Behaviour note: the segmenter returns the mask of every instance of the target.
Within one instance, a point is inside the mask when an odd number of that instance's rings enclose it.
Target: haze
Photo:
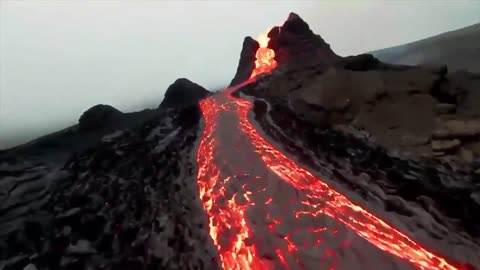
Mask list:
[[[0,149],[10,147],[75,124],[82,112],[96,104],[109,104],[125,112],[157,107],[167,87],[179,77],[185,77],[211,90],[216,90],[228,84],[237,68],[243,38],[248,35],[255,37],[275,25],[281,25],[291,11],[296,12],[307,21],[314,32],[321,35],[339,55],[352,55],[405,43],[480,22],[480,1],[340,1],[283,1],[116,1],[0,1]]]

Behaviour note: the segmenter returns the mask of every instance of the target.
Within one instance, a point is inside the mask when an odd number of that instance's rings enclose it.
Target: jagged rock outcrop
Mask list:
[[[301,118],[322,128],[329,127],[339,128],[348,132],[353,130],[367,132],[376,143],[408,158],[433,160],[456,170],[480,174],[480,141],[470,124],[478,121],[480,114],[479,99],[480,75],[464,71],[456,71],[450,74],[448,67],[444,65],[425,64],[420,66],[397,65],[385,63],[370,54],[342,57],[337,56],[323,39],[312,32],[307,23],[295,13],[291,13],[283,25],[272,28],[268,35],[270,39],[268,47],[274,50],[278,71],[262,77],[261,84],[268,87],[257,88],[251,95],[288,100],[289,104]],[[452,121],[469,122],[468,130],[457,128],[444,130]],[[448,138],[439,138],[440,133],[448,134]],[[469,131],[470,136],[456,133]]]
[[[244,81],[248,79],[252,73],[255,67],[256,53],[259,48],[259,43],[251,37],[247,35],[243,42],[242,49],[239,62],[235,76],[231,81],[230,86],[235,85]]]
[[[334,53],[329,44],[325,42],[321,36],[314,33],[306,22],[298,15],[292,12],[282,26],[273,27],[267,35],[270,39],[268,47],[275,51],[275,59],[280,66],[285,65],[293,65],[300,64],[304,65],[309,64],[328,66],[341,58]]]
[[[118,116],[122,114],[122,112],[113,107],[109,105],[100,104],[95,106],[94,106],[89,109],[83,113],[79,119],[79,128],[82,130],[89,130],[99,128],[107,124]]]
[[[330,47],[330,45],[323,40],[321,36],[315,34],[304,20],[294,13],[290,13],[288,18],[282,26],[276,26],[271,29],[268,34],[269,39],[268,47],[274,50],[275,54],[275,59],[278,64],[278,68],[295,68],[299,66],[313,65],[317,66],[328,67],[342,58],[335,54]],[[248,79],[255,67],[256,53],[259,47],[259,43],[250,37],[246,37],[244,40],[238,67],[235,76],[230,85],[238,84]]]
[[[307,23],[295,13],[291,13],[284,25],[273,27],[268,34],[269,40],[268,47],[274,50],[279,70],[261,78],[261,85],[249,94],[266,98],[279,98],[288,101],[290,105],[301,118],[322,128],[329,127],[338,128],[346,132],[366,132],[370,135],[369,139],[389,150],[408,158],[433,161],[453,169],[480,175],[480,141],[472,123],[479,122],[480,110],[478,104],[480,97],[480,75],[464,71],[449,72],[449,68],[444,65],[425,64],[420,66],[396,65],[383,62],[371,54],[364,54],[353,56],[339,57],[321,37],[312,32]],[[451,125],[452,121],[467,123],[453,129],[444,127]]]
[[[212,93],[201,86],[185,78],[179,78],[174,83],[169,86],[165,93],[164,98],[159,107],[160,108],[182,107],[198,103],[202,99],[206,97]]]

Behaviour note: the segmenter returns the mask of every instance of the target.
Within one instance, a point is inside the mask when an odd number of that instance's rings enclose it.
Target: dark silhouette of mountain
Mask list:
[[[276,26],[271,29],[268,34],[269,39],[268,47],[275,51],[275,59],[279,65],[279,69],[286,68],[295,68],[295,66],[304,66],[311,65],[327,67],[341,58],[334,53],[329,44],[324,41],[320,35],[316,35],[302,18],[296,14],[292,12],[282,26]],[[259,43],[250,37],[246,37],[244,40],[237,70],[233,80],[231,81],[230,86],[240,83],[248,79],[255,67],[256,52],[259,47]]]
[[[340,58],[339,56],[334,53],[329,44],[325,42],[321,36],[314,33],[309,26],[301,17],[294,13],[290,13],[287,19],[282,26],[273,27],[267,35],[270,39],[268,47],[275,51],[275,59],[280,66],[285,65],[305,65],[328,66]]]
[[[39,138],[22,145],[17,146],[6,150],[0,151],[0,158],[26,156],[30,159],[35,159],[61,165],[72,153],[79,153],[101,143],[104,136],[118,130],[128,130],[142,125],[147,121],[153,118],[158,117],[162,110],[187,106],[198,103],[199,100],[207,96],[211,93],[199,85],[192,82],[186,79],[179,79],[169,86],[165,94],[165,98],[157,109],[146,109],[138,112],[124,113],[111,106],[102,104],[94,106],[83,113],[79,119],[79,123],[62,130]]]
[[[229,86],[235,85],[244,81],[248,79],[252,73],[255,67],[256,53],[259,48],[259,43],[251,37],[247,36],[244,40],[243,43],[239,62],[236,73]]]
[[[438,35],[402,45],[391,47],[370,52],[382,61],[393,64],[410,65],[432,64],[441,65],[447,65],[451,71],[466,70],[473,72],[480,73],[480,37],[480,24],[475,24],[464,28],[444,33]]]
[[[118,130],[128,129],[139,125],[158,114],[158,110],[148,109],[137,112],[127,113],[123,113],[107,105],[97,105],[91,108],[84,113],[77,124],[56,132],[40,137],[25,144],[1,151],[0,152],[0,158],[12,156],[25,156],[31,159],[36,159],[50,162],[61,165],[70,155],[76,152],[81,152],[100,143],[103,136]],[[106,118],[101,109],[103,106],[107,106],[113,109],[113,113]],[[100,113],[97,115],[98,110],[100,107]]]
[[[200,265],[206,269],[215,269],[216,263],[210,259],[216,257],[216,250],[208,244],[208,231],[200,229],[207,227],[205,215],[196,194],[195,179],[195,159],[192,154],[197,139],[201,115],[197,102],[211,93],[202,87],[186,79],[178,79],[169,87],[159,108],[132,113],[123,113],[109,105],[97,105],[84,112],[76,125],[0,153],[0,230],[0,269],[21,269],[35,265],[41,269],[60,269],[88,267],[90,255],[99,256],[93,266],[103,265],[104,269],[128,269],[141,265],[152,267],[162,265],[167,269],[183,269],[187,265]],[[135,258],[146,250],[150,251],[148,260]],[[173,254],[170,258],[160,258],[167,253]],[[24,255],[38,253],[35,258]]]
[[[88,130],[100,128],[110,122],[112,122],[122,114],[122,112],[111,106],[107,105],[100,104],[93,107],[84,112],[79,119],[79,130]]]
[[[210,92],[201,86],[188,80],[189,79],[181,78],[176,80],[173,84],[169,86],[165,93],[165,96],[159,107],[160,108],[181,107],[196,104],[202,99],[206,97],[211,94]]]

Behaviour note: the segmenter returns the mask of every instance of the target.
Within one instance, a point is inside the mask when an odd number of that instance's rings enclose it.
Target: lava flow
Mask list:
[[[200,196],[205,210],[209,218],[209,227],[210,233],[215,245],[219,251],[220,258],[223,269],[237,269],[241,270],[256,269],[264,269],[266,264],[256,259],[254,255],[255,251],[253,245],[247,246],[244,241],[251,236],[251,231],[245,220],[245,210],[248,205],[240,205],[236,204],[234,199],[228,200],[228,207],[221,207],[216,202],[224,197],[224,190],[222,186],[229,178],[220,180],[220,171],[213,158],[216,144],[213,134],[216,127],[216,123],[219,113],[223,110],[227,110],[226,104],[218,105],[213,98],[208,98],[200,102],[200,106],[205,122],[205,129],[202,136],[198,151],[197,159],[198,167],[197,181],[200,189]],[[247,83],[253,82],[255,76],[259,74],[269,72],[276,67],[276,63],[274,59],[274,51],[268,48],[268,39],[267,34],[263,34],[258,39],[260,46],[256,54],[256,66],[249,81],[229,89],[229,93]],[[234,226],[240,226],[235,235],[231,236],[231,244],[226,247],[221,245],[221,236],[225,231]]]
[[[405,235],[361,207],[353,203],[344,196],[331,188],[323,181],[291,160],[261,137],[249,121],[247,116],[252,106],[251,101],[237,98],[229,97],[237,103],[238,112],[243,132],[248,135],[255,146],[256,151],[262,159],[267,167],[285,181],[307,196],[307,200],[301,202],[311,209],[308,211],[299,211],[295,215],[308,215],[315,216],[323,214],[343,223],[362,237],[382,250],[409,261],[421,269],[458,269],[442,258],[428,251]]]
[[[216,141],[213,138],[213,132],[216,126],[216,119],[221,108],[216,104],[213,99],[205,99],[199,104],[205,120],[205,131],[199,146],[197,161],[199,169],[197,177],[200,191],[200,197],[209,218],[209,226],[210,234],[219,252],[223,269],[249,269],[253,259],[253,247],[246,247],[244,241],[249,235],[249,230],[247,226],[241,226],[241,230],[232,240],[233,244],[229,245],[230,248],[226,250],[222,247],[220,237],[225,227],[238,224],[245,224],[244,210],[231,202],[231,207],[226,209],[218,208],[216,203],[219,196],[219,184],[224,181],[219,182],[220,172],[218,167],[213,160],[213,153]]]
[[[247,224],[245,217],[246,208],[249,206],[247,194],[242,194],[247,203],[241,204],[237,203],[238,199],[234,196],[223,204],[218,202],[225,200],[226,194],[225,187],[233,175],[225,178],[221,180],[219,167],[214,160],[214,151],[217,146],[213,134],[215,130],[218,117],[220,112],[228,110],[228,104],[218,105],[212,97],[204,100],[200,103],[200,107],[205,120],[205,129],[199,146],[197,160],[199,169],[197,176],[201,199],[205,210],[209,218],[209,226],[210,234],[219,252],[221,263],[223,269],[242,270],[248,270],[265,269],[265,264],[255,256],[254,246],[246,244],[249,237],[251,237],[251,231]],[[228,235],[227,240],[230,243],[223,244],[225,235]]]
[[[255,69],[253,71],[250,78],[254,78],[258,75],[262,73],[267,73],[271,71],[277,67],[277,62],[274,60],[275,54],[274,50],[268,48],[268,44],[269,40],[268,35],[269,30],[267,32],[261,35],[257,39],[260,46],[256,53]]]
[[[229,115],[228,124],[236,126],[232,132],[244,137],[247,141],[242,148],[236,151],[252,151],[247,154],[259,160],[255,166],[261,166],[278,177],[283,184],[292,187],[299,193],[299,208],[291,211],[298,221],[305,215],[313,218],[327,217],[342,224],[380,250],[393,255],[421,269],[461,269],[452,265],[443,258],[430,252],[401,232],[331,188],[323,181],[290,159],[261,137],[249,120],[248,114],[253,104],[248,100],[231,96],[232,92],[246,84],[253,82],[258,74],[269,72],[277,66],[273,58],[275,52],[268,48],[268,38],[264,35],[260,40],[261,47],[257,52],[256,67],[248,81],[220,92],[200,102],[200,108],[205,120],[205,127],[198,150],[197,159],[199,168],[197,178],[201,199],[209,220],[210,235],[218,250],[220,263],[224,270],[274,269],[273,264],[269,264],[260,258],[257,243],[251,239],[260,238],[247,219],[246,211],[251,207],[262,207],[272,202],[272,197],[266,199],[260,206],[255,204],[250,197],[251,193],[243,187],[232,196],[227,195],[226,185],[234,181],[240,181],[233,172],[224,172],[215,157],[221,149],[233,148],[231,144],[223,144],[217,139],[219,120],[222,116]],[[274,246],[273,255],[269,255],[271,260],[276,259],[286,270],[292,262],[302,269],[302,261],[295,255],[300,249],[300,245],[290,239],[291,234],[286,233],[282,239],[284,247]],[[271,218],[267,231],[263,230],[261,234],[269,231],[273,233],[275,226],[281,224],[280,220]],[[321,233],[329,229],[325,225],[307,229],[311,232]],[[242,168],[247,172],[249,165],[244,163]],[[333,251],[326,250],[327,255],[335,255]],[[327,268],[335,270],[335,262]],[[250,144],[254,147],[250,150],[245,144]],[[270,219],[270,212],[265,216]],[[227,138],[232,138],[229,132]],[[232,157],[234,161],[239,157]],[[342,243],[342,247],[349,245]]]

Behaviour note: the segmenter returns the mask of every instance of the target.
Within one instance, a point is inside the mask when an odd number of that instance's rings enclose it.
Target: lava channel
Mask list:
[[[216,129],[218,116],[221,112],[229,109],[227,104],[217,104],[214,98],[210,97],[201,101],[200,106],[205,122],[205,128],[202,135],[197,155],[198,169],[197,179],[201,200],[209,219],[209,232],[212,239],[219,252],[221,267],[226,270],[263,270],[267,265],[255,255],[255,247],[248,243],[248,239],[252,236],[252,232],[246,222],[245,214],[246,208],[252,203],[249,203],[248,192],[243,191],[243,200],[247,202],[240,205],[237,193],[225,203],[226,193],[225,187],[232,176],[221,179],[219,167],[215,162],[214,157],[218,142],[215,140],[214,133]],[[228,235],[227,244],[223,240],[225,235]]]
[[[329,187],[326,183],[290,159],[260,136],[248,119],[248,112],[252,109],[252,104],[249,100],[236,98],[229,94],[229,98],[237,104],[237,111],[240,121],[241,129],[250,139],[255,146],[256,151],[267,167],[282,179],[304,193],[308,198],[301,203],[310,208],[310,211],[297,211],[296,216],[309,215],[313,216],[326,215],[344,224],[365,239],[380,249],[410,262],[421,269],[459,269],[451,264],[445,259],[430,252],[401,232],[366,210],[350,201],[348,198]],[[252,73],[252,78],[259,74],[273,70],[277,65],[274,59],[274,52],[267,47],[269,38],[263,34],[260,38],[260,48],[257,52],[256,68]]]
[[[350,201],[348,198],[329,187],[326,183],[290,159],[261,137],[248,119],[248,113],[252,107],[252,103],[245,99],[236,98],[230,95],[230,99],[236,103],[242,131],[247,135],[255,146],[256,151],[267,167],[282,179],[306,195],[307,199],[302,202],[309,211],[297,211],[296,216],[309,215],[315,217],[319,215],[326,215],[342,223],[366,240],[380,249],[410,262],[421,269],[435,270],[446,269],[450,270],[461,269],[451,264],[445,259],[430,252],[401,232],[366,210]]]
[[[244,203],[238,203],[237,194],[225,203],[225,187],[231,177],[220,178],[220,169],[214,159],[216,149],[229,146],[221,146],[214,136],[219,116],[222,112],[234,110],[238,118],[240,132],[244,134],[252,144],[255,151],[267,168],[285,182],[304,195],[300,201],[303,207],[295,212],[296,217],[307,216],[315,217],[322,216],[327,216],[341,223],[384,252],[392,254],[408,262],[421,269],[461,269],[451,264],[445,259],[430,252],[404,234],[361,207],[353,203],[343,195],[332,189],[323,181],[290,159],[261,137],[248,119],[248,114],[252,107],[252,103],[248,100],[232,97],[231,93],[245,84],[253,82],[258,74],[269,72],[277,66],[273,58],[274,52],[267,48],[268,38],[264,38],[260,43],[261,47],[257,53],[256,67],[250,79],[241,85],[226,89],[216,95],[226,97],[228,101],[224,103],[217,102],[215,98],[211,97],[201,101],[200,107],[205,120],[205,127],[197,155],[197,159],[199,168],[197,178],[201,199],[209,219],[209,228],[211,237],[219,252],[219,262],[224,270],[254,270],[258,269],[267,270],[272,268],[257,257],[255,245],[250,241],[253,235],[253,231],[246,220],[246,209],[254,204],[249,199],[247,191],[243,190]],[[277,248],[275,252],[278,259],[286,269],[290,269],[287,262],[287,257],[299,249],[297,245],[286,236],[288,254]],[[223,244],[221,236],[227,234],[231,243]],[[324,231],[325,227],[310,229],[316,233]],[[295,262],[301,266],[301,261]],[[336,269],[334,264],[330,269]]]

